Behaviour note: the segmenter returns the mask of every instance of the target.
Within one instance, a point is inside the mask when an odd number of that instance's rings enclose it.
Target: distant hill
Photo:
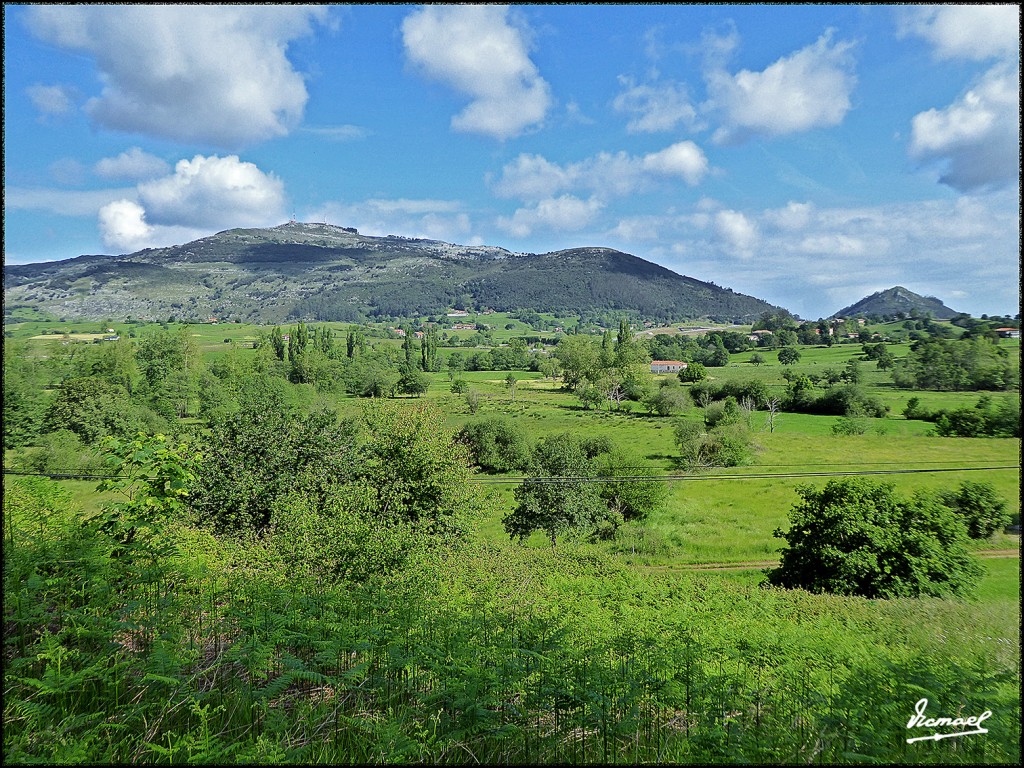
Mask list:
[[[145,250],[122,256],[90,255],[62,261],[4,267],[5,305],[37,307],[60,317],[91,319],[131,317],[135,318],[204,320],[210,317],[275,324],[291,320],[356,321],[379,315],[399,317],[438,314],[455,305],[506,311],[524,309],[565,314],[602,310],[627,310],[652,318],[751,322],[765,312],[777,308],[761,300],[685,276],[632,255],[605,248],[578,248],[543,254],[516,253],[492,246],[467,246],[397,236],[369,237],[347,227],[292,222],[272,228],[230,230],[179,246]]]
[[[958,313],[945,305],[938,298],[922,296],[899,285],[889,289],[877,292],[835,313],[833,317],[849,317],[860,314],[867,316],[891,317],[901,313],[908,315],[915,310],[922,315],[929,313],[935,319],[950,319]]]

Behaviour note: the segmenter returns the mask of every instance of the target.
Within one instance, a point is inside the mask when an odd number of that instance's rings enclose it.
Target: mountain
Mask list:
[[[908,316],[913,310],[922,316],[929,312],[933,319],[950,319],[958,313],[944,305],[938,298],[921,296],[901,286],[897,286],[889,289],[877,292],[835,313],[834,317],[849,317],[860,314],[867,316],[875,315],[883,317],[891,317],[901,313]]]
[[[268,229],[234,229],[178,246],[144,250],[123,256],[87,255],[62,261],[4,267],[5,306],[37,307],[60,317],[91,319],[130,317],[137,318],[203,320],[212,317],[262,323],[277,323],[295,319],[355,321],[374,316],[434,315],[458,304],[503,311],[527,309],[564,315],[598,310],[629,310],[645,317],[670,319],[705,318],[718,321],[749,322],[775,307],[759,299],[687,277],[637,257],[607,248],[577,248],[542,254],[517,253],[493,246],[466,246],[397,236],[375,237],[361,235],[355,229],[324,224],[292,222]]]

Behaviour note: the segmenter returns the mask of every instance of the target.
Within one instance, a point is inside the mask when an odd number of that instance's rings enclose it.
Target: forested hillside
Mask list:
[[[488,246],[465,246],[393,236],[380,238],[361,235],[351,228],[294,222],[270,229],[231,230],[184,245],[117,256],[87,256],[60,262],[4,267],[5,301],[8,306],[41,309],[57,317],[92,319],[119,317],[205,321],[210,317],[268,324],[297,319],[346,322],[381,316],[402,317],[439,314],[453,307],[506,311],[525,310],[563,314],[627,309],[637,316],[663,320],[705,318],[717,321],[749,322],[772,306],[764,301],[681,275],[632,255],[601,248],[574,249],[546,254],[519,254]]]

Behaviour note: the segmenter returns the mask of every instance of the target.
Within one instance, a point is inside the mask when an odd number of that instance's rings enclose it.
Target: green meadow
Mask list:
[[[1018,764],[1020,760],[1020,535],[1001,532],[971,544],[984,573],[972,598],[871,600],[765,587],[764,572],[776,562],[798,487],[852,474],[891,484],[903,496],[954,488],[966,480],[989,483],[1020,520],[1020,438],[937,438],[930,422],[905,419],[901,411],[912,396],[931,409],[973,406],[980,393],[902,390],[872,362],[863,361],[864,387],[890,408],[860,435],[833,435],[838,416],[754,412],[750,419],[754,458],[744,466],[681,470],[672,431],[675,418],[702,423],[703,410],[692,404],[677,416],[655,417],[635,402],[627,409],[587,408],[556,379],[519,369],[513,395],[505,371],[430,372],[427,392],[388,400],[409,413],[429,405],[433,428],[451,437],[472,421],[498,414],[521,426],[532,441],[564,432],[609,439],[668,487],[667,499],[645,521],[625,523],[610,542],[566,536],[555,547],[538,531],[520,544],[502,526],[522,475],[470,473],[473,507],[467,538],[457,546],[424,549],[399,567],[357,580],[320,563],[296,561],[285,532],[275,537],[217,535],[179,519],[157,533],[158,547],[130,557],[86,522],[125,496],[97,489],[96,481],[5,477],[5,761],[12,763],[367,763]],[[33,320],[9,327],[31,360],[46,360],[70,334],[115,331],[129,339],[157,329],[122,323],[61,323]],[[923,696],[939,714],[992,712],[988,736],[907,743],[907,720]],[[268,329],[239,324],[189,326],[206,366],[230,353],[244,363],[261,354],[251,346]],[[765,362],[754,366],[747,351],[708,373],[716,382],[759,380],[780,395],[787,385],[775,352],[760,350]],[[820,373],[862,356],[860,343],[801,348],[793,372]],[[368,401],[337,391],[289,383],[289,401],[358,415]],[[490,324],[494,343],[537,332],[506,314],[466,319]],[[466,395],[451,392],[454,377],[480,398],[474,414]],[[5,451],[5,468],[31,448]],[[398,339],[370,336],[371,344],[402,345]],[[341,338],[348,324],[326,324]]]

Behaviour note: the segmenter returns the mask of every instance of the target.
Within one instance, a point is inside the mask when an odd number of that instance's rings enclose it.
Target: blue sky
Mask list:
[[[615,247],[677,271],[779,304],[808,319],[825,316],[877,290],[899,284],[973,315],[1019,313],[1019,10],[1014,6],[658,5],[4,6],[4,245],[6,263],[23,263],[176,244],[234,227],[277,225],[293,218],[356,227],[367,235],[397,234],[538,253],[580,246]]]

